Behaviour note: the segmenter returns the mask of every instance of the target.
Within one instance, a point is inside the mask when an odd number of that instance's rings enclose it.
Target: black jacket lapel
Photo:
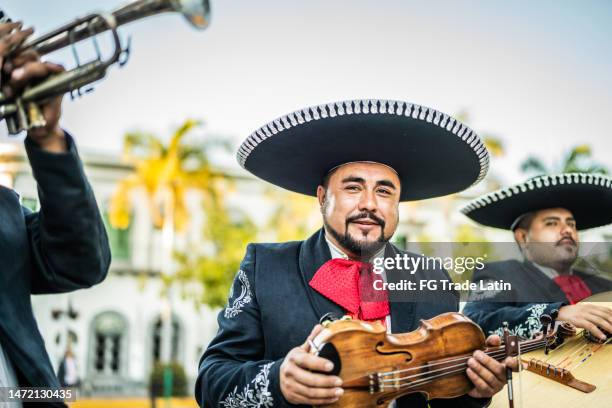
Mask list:
[[[413,327],[415,319],[415,304],[412,302],[408,302],[401,298],[403,296],[394,296],[394,292],[391,292],[389,298],[389,302],[391,318],[391,333],[401,333],[409,331]],[[406,271],[395,269],[385,270],[387,282],[396,283],[404,279],[407,280],[415,280],[415,276]],[[385,258],[394,258],[399,252],[392,244],[388,244],[385,250]]]
[[[342,317],[345,313],[344,309],[327,298],[320,294],[309,286],[309,282],[317,271],[323,264],[331,259],[331,254],[327,243],[325,239],[325,234],[323,229],[322,228],[301,244],[299,255],[299,267],[302,277],[304,286],[311,305],[317,317],[320,319],[327,314],[336,318]]]

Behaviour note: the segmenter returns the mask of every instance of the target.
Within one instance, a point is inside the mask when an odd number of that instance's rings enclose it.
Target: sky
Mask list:
[[[110,68],[105,80],[96,85],[95,92],[72,102],[66,97],[62,125],[74,135],[82,151],[120,152],[125,131],[144,130],[167,136],[185,118],[203,119],[206,124],[206,134],[225,137],[236,146],[254,130],[273,119],[302,107],[346,99],[365,98],[397,99],[428,106],[452,115],[464,110],[469,113],[468,125],[477,131],[497,135],[505,144],[506,156],[492,160],[491,169],[504,183],[520,182],[526,177],[518,171],[520,162],[530,154],[542,157],[547,164],[558,163],[571,146],[586,143],[593,147],[595,160],[612,169],[610,118],[612,107],[612,3],[604,0],[572,1],[386,1],[334,0],[286,1],[211,0],[212,22],[206,31],[193,30],[179,15],[156,16],[120,28],[123,37],[131,36],[132,53],[127,66]],[[1,7],[15,20],[23,20],[40,34],[93,10],[107,11],[124,2],[81,0],[4,0]],[[48,58],[71,66],[69,54],[59,53]],[[0,131],[0,142],[8,140],[4,129]]]

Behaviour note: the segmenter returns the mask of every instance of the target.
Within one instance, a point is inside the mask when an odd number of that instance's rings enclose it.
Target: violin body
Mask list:
[[[485,337],[480,327],[460,313],[450,312],[435,317],[429,320],[422,320],[419,327],[412,332],[401,334],[388,334],[383,324],[349,320],[340,320],[329,323],[313,340],[312,353],[330,359],[334,364],[334,374],[342,377],[344,393],[337,402],[326,407],[356,407],[360,408],[385,407],[393,400],[401,396],[417,392],[424,394],[428,400],[436,398],[453,398],[468,393],[473,387],[465,372],[465,363],[475,350],[485,348]]]

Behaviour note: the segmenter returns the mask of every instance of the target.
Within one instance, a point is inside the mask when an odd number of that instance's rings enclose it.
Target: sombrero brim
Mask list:
[[[518,218],[523,215],[530,212],[550,208],[564,208],[572,212],[579,230],[594,228],[612,223],[612,178],[602,175],[578,173],[567,173],[563,174],[540,176],[519,184],[487,194],[474,200],[461,209],[462,213],[478,223],[495,228],[511,229]]]
[[[359,161],[371,161],[391,166],[398,174],[402,183],[400,201],[416,200],[442,196],[460,191],[478,182],[487,174],[489,158],[487,150],[478,136],[468,127],[447,115],[430,108],[398,101],[356,100],[317,106],[294,112],[265,125],[250,135],[240,147],[237,155],[240,165],[258,177],[283,188],[307,195],[316,195],[316,190],[329,170],[345,163]]]

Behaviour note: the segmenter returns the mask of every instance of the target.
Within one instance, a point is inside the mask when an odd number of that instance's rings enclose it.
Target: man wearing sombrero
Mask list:
[[[383,256],[392,257],[403,252],[388,242],[398,226],[398,202],[440,196],[463,190],[483,178],[488,166],[488,153],[477,135],[458,121],[432,109],[397,101],[357,100],[318,106],[294,112],[265,125],[247,138],[238,151],[239,164],[256,176],[291,191],[318,196],[324,227],[305,241],[274,244],[250,244],[235,279],[227,305],[218,316],[219,331],[202,357],[196,388],[196,397],[200,406],[245,407],[275,407],[295,404],[320,405],[336,402],[343,392],[340,378],[329,373],[334,368],[330,361],[307,353],[307,340],[322,327],[317,324],[323,316],[347,314],[363,320],[384,322],[392,332],[407,332],[416,328],[420,320],[458,309],[457,296],[451,292],[441,293],[427,302],[389,302],[387,296],[362,296],[373,278],[360,261]],[[430,407],[479,407],[487,404],[491,396],[503,387],[505,366],[478,352],[470,360],[467,372],[475,387],[469,394],[452,400],[431,400]],[[426,407],[427,403],[421,394],[397,399],[397,407]],[[450,280],[445,270],[427,270],[428,279]],[[387,270],[386,280],[399,278]],[[499,337],[489,343],[499,343]]]
[[[523,262],[515,260],[487,263],[483,269],[474,272],[473,282],[483,282],[501,280],[512,285],[511,293],[496,292],[484,293],[484,298],[468,303],[463,312],[482,327],[486,333],[499,333],[504,322],[508,322],[511,331],[522,336],[531,337],[541,329],[540,316],[558,311],[558,319],[587,330],[604,341],[606,337],[602,330],[612,333],[612,311],[602,306],[577,303],[593,294],[612,290],[612,281],[599,276],[598,271],[581,271],[574,267],[578,256],[579,242],[578,231],[605,225],[612,223],[612,178],[602,175],[574,173],[540,176],[519,184],[484,195],[465,206],[461,211],[476,222],[487,226],[511,230],[524,258]]]

